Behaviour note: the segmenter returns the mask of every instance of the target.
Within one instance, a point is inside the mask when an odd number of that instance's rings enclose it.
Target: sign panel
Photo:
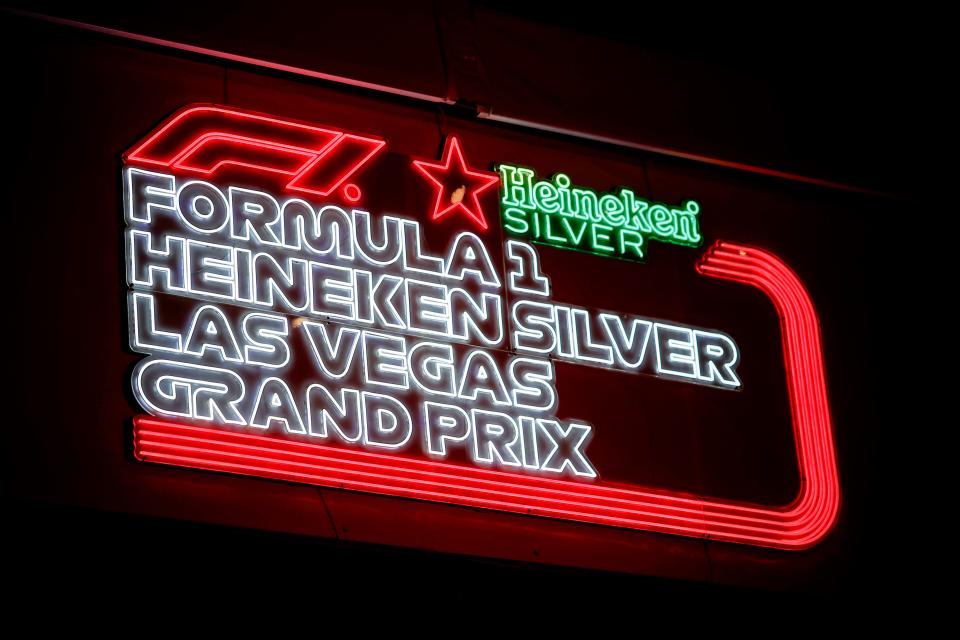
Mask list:
[[[468,146],[456,135],[447,135],[438,158],[407,158],[369,179],[369,170],[390,152],[382,137],[213,105],[192,105],[176,113],[124,156],[123,183],[129,344],[145,356],[133,370],[132,389],[145,414],[135,418],[135,455],[151,462],[636,529],[787,549],[805,548],[825,537],[837,516],[839,494],[816,311],[801,282],[785,263],[768,250],[719,240],[704,252],[704,221],[710,218],[693,198],[676,203],[649,201],[628,187],[605,191],[581,185],[563,172],[546,179],[509,158],[496,163],[491,171],[470,162]],[[540,253],[564,248],[586,253],[599,279],[615,257],[640,272],[656,259],[657,243],[682,247],[699,277],[758,289],[778,312],[800,483],[797,498],[782,506],[746,503],[629,482],[608,473],[603,455],[595,456],[590,446],[599,433],[629,449],[632,414],[602,424],[568,412],[559,388],[562,367],[688,386],[710,394],[739,394],[751,384],[740,364],[757,355],[743,350],[734,329],[583,305],[558,295]],[[378,210],[378,193],[419,188],[428,206],[422,211]],[[580,388],[578,408],[591,393],[602,403],[604,387]]]

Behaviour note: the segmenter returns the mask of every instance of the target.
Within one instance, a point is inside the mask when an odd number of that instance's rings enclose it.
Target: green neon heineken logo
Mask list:
[[[550,180],[538,180],[533,169],[500,163],[497,167],[501,180],[501,216],[505,230],[510,234],[543,244],[631,260],[645,260],[649,240],[694,247],[699,246],[703,240],[699,226],[699,204],[691,199],[678,208],[640,198],[632,190],[623,188],[615,193],[598,193],[594,190],[572,185],[568,175],[558,173]]]

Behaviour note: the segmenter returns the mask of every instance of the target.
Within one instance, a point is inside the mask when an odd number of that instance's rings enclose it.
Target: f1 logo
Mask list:
[[[326,198],[337,192],[349,203],[359,202],[362,193],[357,185],[347,181],[382,150],[387,143],[381,139],[215,105],[191,105],[174,114],[124,156],[125,162],[177,170],[212,177],[228,167],[245,169],[255,173],[269,172],[291,177],[285,185],[287,190]]]

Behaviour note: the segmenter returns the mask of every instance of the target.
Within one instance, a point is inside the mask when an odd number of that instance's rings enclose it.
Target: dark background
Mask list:
[[[566,168],[563,158],[586,156],[594,161],[572,173],[600,187],[606,176],[627,176],[650,197],[677,202],[692,190],[731,220],[703,222],[779,252],[803,277],[820,312],[843,495],[839,527],[820,547],[795,555],[646,534],[581,534],[575,526],[535,525],[488,561],[468,554],[491,548],[481,539],[514,527],[516,517],[449,515],[441,508],[397,507],[401,532],[345,531],[331,513],[374,529],[386,501],[327,493],[321,499],[332,522],[302,522],[276,501],[316,500],[314,493],[256,480],[230,481],[255,508],[245,515],[208,480],[175,471],[177,490],[147,505],[134,487],[119,486],[110,465],[131,465],[112,407],[99,404],[121,385],[132,410],[125,379],[101,378],[98,363],[124,352],[124,332],[105,342],[123,318],[96,305],[122,303],[122,285],[71,276],[121,273],[118,247],[69,242],[89,234],[86,220],[56,221],[71,212],[71,195],[83,192],[83,177],[110,170],[109,201],[119,194],[119,152],[186,100],[222,102],[310,120],[312,109],[340,97],[339,116],[374,107],[382,98],[373,93],[37,20],[1,13],[9,125],[5,137],[20,155],[8,179],[20,242],[9,251],[10,267],[41,264],[44,240],[52,241],[75,271],[44,267],[18,285],[18,299],[33,321],[17,346],[15,396],[37,401],[18,404],[8,440],[12,534],[23,584],[41,591],[53,581],[75,588],[93,574],[126,585],[173,584],[213,595],[232,582],[307,585],[315,575],[348,591],[368,584],[441,586],[459,607],[489,592],[540,598],[549,593],[578,593],[598,604],[630,594],[742,601],[885,592],[902,565],[904,484],[920,463],[901,454],[889,411],[878,402],[883,374],[871,345],[881,331],[877,318],[894,269],[876,250],[890,245],[888,225],[916,207],[934,170],[924,147],[933,139],[936,88],[922,75],[932,51],[924,31],[902,15],[842,15],[809,7],[782,15],[710,16],[696,21],[647,6],[624,10],[603,1],[573,10],[547,5],[488,2],[329,6],[239,2],[225,7],[131,7],[122,12],[34,3],[28,10],[448,98],[455,105],[424,107],[413,99],[389,98],[383,122],[354,128],[377,132],[413,122],[430,133],[412,154],[435,158],[440,132],[465,131],[522,149],[538,143],[546,149],[538,171]],[[668,154],[631,151],[485,122],[478,114],[521,118],[666,149]],[[682,482],[705,483],[773,502],[789,491],[789,476],[759,487],[710,467],[702,449]],[[840,183],[830,188],[678,159],[675,153],[692,154]],[[651,261],[665,273],[691,256],[655,244]],[[78,387],[76,364],[61,355],[68,338],[92,364]],[[119,209],[108,206],[95,214],[100,228],[120,236]],[[37,300],[56,286],[61,304],[46,316]],[[152,491],[164,492],[164,470],[149,469]],[[58,177],[52,189],[36,176],[45,163]],[[582,550],[599,535],[609,551]],[[546,548],[538,548],[539,527],[551,527]],[[377,544],[392,537],[404,550]],[[114,457],[97,472],[104,450]],[[684,439],[654,443],[683,448]]]

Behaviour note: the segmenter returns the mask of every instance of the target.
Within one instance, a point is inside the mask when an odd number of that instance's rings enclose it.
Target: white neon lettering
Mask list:
[[[586,453],[593,427],[578,420],[559,419],[554,360],[731,389],[739,388],[737,345],[726,334],[633,316],[597,311],[551,300],[552,286],[533,245],[511,239],[505,241],[503,281],[482,238],[471,232],[458,233],[436,256],[427,249],[418,220],[290,198],[237,185],[219,185],[126,166],[122,171],[130,348],[147,356],[134,368],[133,387],[137,400],[149,413],[188,421],[195,420],[347,446],[419,453],[442,460],[454,455],[482,466],[589,480],[598,476]]]

